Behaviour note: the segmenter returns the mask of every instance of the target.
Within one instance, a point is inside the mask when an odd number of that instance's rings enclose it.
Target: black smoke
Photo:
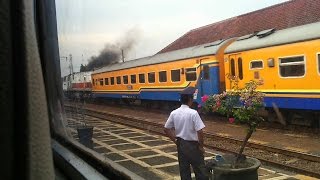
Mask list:
[[[101,50],[99,55],[90,57],[86,66],[81,66],[83,67],[79,70],[85,71],[89,71],[103,67],[107,65],[122,62],[122,52],[123,50],[124,59],[126,56],[132,49],[135,45],[140,35],[140,31],[136,28],[134,28],[128,31],[127,31],[125,35],[114,43],[114,44],[109,43],[105,44],[105,47]]]

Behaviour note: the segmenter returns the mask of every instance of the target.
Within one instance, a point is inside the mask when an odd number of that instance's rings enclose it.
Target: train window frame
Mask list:
[[[129,84],[129,79],[128,75],[124,75],[123,74],[122,79],[123,84]],[[125,77],[127,77],[127,81],[125,83]]]
[[[139,75],[138,73],[139,83],[140,84],[145,84],[146,82],[145,73],[140,73]],[[140,74],[141,75],[143,75],[143,82],[141,82]]]
[[[95,86],[95,81],[93,77],[92,80],[92,85]]]
[[[230,59],[229,70],[229,74],[232,76],[236,76],[236,68],[235,59],[233,58]]]
[[[257,60],[251,60],[249,64],[249,69],[252,70],[259,70],[264,69],[264,61],[261,59]],[[255,62],[262,62],[262,66],[260,67],[254,68],[252,67],[252,63],[254,63]]]
[[[316,66],[318,73],[319,76],[320,74],[320,52],[317,52],[316,55],[317,68]]]
[[[278,73],[279,77],[285,79],[300,78],[304,78],[307,72],[306,65],[306,55],[304,54],[300,54],[298,55],[284,56],[276,58],[278,59]],[[281,72],[280,67],[285,65],[282,64],[286,64],[286,66],[294,65],[298,65],[303,64],[304,66],[304,74],[301,76],[288,76],[286,77],[281,75]],[[296,63],[296,62],[285,63],[281,63],[281,59],[289,58],[293,58],[296,57],[303,57],[303,61],[301,62]]]
[[[105,86],[109,85],[109,78],[104,78],[105,84]]]
[[[121,76],[116,76],[116,83],[117,85],[121,85],[122,81],[120,80],[122,79]]]
[[[168,81],[168,77],[167,72],[166,70],[160,70],[158,73],[158,79],[159,83],[166,83]],[[160,76],[161,77],[160,73],[162,73],[165,72],[165,81],[159,81],[161,80]]]
[[[149,84],[153,84],[156,83],[156,72],[154,71],[150,72],[148,72],[147,75],[148,82]],[[150,74],[154,74],[154,82],[150,82],[149,75]]]
[[[115,85],[115,77],[110,77],[110,85]]]
[[[198,76],[197,75],[197,67],[188,67],[186,68],[185,69],[185,77],[186,81],[192,82],[197,81]],[[190,73],[195,73],[196,77],[195,75],[195,80],[188,80],[187,77],[188,74],[192,74]],[[196,69],[194,71],[188,72],[189,69]]]
[[[137,82],[137,78],[136,74],[131,74],[130,77],[130,82],[131,84],[136,84]],[[132,78],[134,75],[135,82],[134,83],[132,82]]]
[[[202,79],[205,80],[210,80],[210,68],[209,64],[203,64],[202,67]]]
[[[171,69],[170,72],[170,79],[172,83],[177,83],[181,82],[181,69],[180,68],[178,69]],[[173,75],[172,77],[172,71],[179,71],[178,75],[179,73],[179,81],[173,81],[172,79]]]
[[[99,85],[102,86],[104,85],[104,80],[105,79],[101,78],[99,80]]]
[[[242,57],[238,57],[237,62],[238,60],[237,64],[238,68],[238,78],[241,80],[243,80],[244,76],[243,65],[243,61]],[[241,66],[240,64],[241,61]]]

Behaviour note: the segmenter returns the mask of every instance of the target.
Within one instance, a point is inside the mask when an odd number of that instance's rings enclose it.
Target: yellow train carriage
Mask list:
[[[272,29],[260,32],[256,34],[241,37],[225,49],[225,53],[224,57],[225,63],[225,73],[238,77],[240,86],[252,79],[262,79],[265,83],[258,89],[266,93],[265,103],[267,107],[274,107],[287,109],[318,110],[320,109],[320,57],[320,23],[315,23],[277,31]],[[227,90],[230,90],[231,81],[226,80],[226,84]]]
[[[231,40],[226,40],[224,41],[219,41],[165,53],[157,54],[153,56],[142,58],[135,60],[110,65],[95,71],[92,73],[93,91],[95,97],[114,98],[122,99],[124,98],[148,100],[173,101],[179,101],[179,93],[188,86],[196,87],[198,90],[194,98],[199,101],[203,94],[219,93],[221,84],[224,84],[224,71],[219,70],[219,59],[223,59],[223,51],[226,46],[230,44]]]

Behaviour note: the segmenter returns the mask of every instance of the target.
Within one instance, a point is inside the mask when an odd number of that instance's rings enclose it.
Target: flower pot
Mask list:
[[[223,164],[213,167],[213,179],[216,180],[237,180],[241,179],[250,180],[258,180],[258,168],[259,168],[261,164],[259,160],[254,158],[251,158],[247,157],[246,161],[245,159],[245,164],[249,165],[239,168],[234,169],[229,166],[227,166]]]
[[[92,139],[93,135],[93,127],[91,126],[80,126],[82,127],[78,127],[77,130],[80,143],[84,145],[89,148],[93,149],[93,143]]]

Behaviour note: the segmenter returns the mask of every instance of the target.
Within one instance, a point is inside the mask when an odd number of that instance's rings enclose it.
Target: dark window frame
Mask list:
[[[192,81],[196,81],[198,77],[197,76],[197,68],[195,67],[188,67],[190,68],[185,68],[185,77],[186,81]],[[190,80],[189,79],[191,78],[187,76],[190,76],[191,72],[193,74],[195,74],[195,79],[193,78]],[[192,72],[191,69],[194,69]]]
[[[304,55],[296,55],[292,56],[280,57],[278,59],[278,69],[279,77],[284,78],[303,78],[306,74],[306,56]],[[303,66],[303,74],[301,75],[295,76],[297,75],[289,75],[285,76],[281,73],[284,71],[289,71],[282,68],[292,67],[293,66]],[[292,59],[296,59],[294,58],[303,58],[303,60],[295,61]],[[293,72],[297,72],[295,69]]]
[[[110,77],[110,85],[115,85],[115,77]]]
[[[240,56],[238,59],[238,76],[240,80],[243,80],[243,60]]]
[[[129,79],[128,75],[125,75],[123,76],[122,77],[123,82],[122,80],[123,84],[129,84]],[[125,78],[126,76],[126,80],[125,82]]]
[[[156,81],[156,73],[154,72],[149,72],[148,74],[147,72],[147,77],[149,85],[150,84],[154,84]],[[152,75],[152,73],[154,77],[153,78],[153,82],[150,81],[150,75]]]
[[[122,81],[121,83],[121,76],[116,76],[116,83],[117,85],[121,85]]]
[[[249,64],[249,69],[252,70],[256,70],[263,69],[264,68],[264,64],[263,60],[251,60]],[[261,67],[253,67],[253,63],[260,63],[261,61]]]
[[[160,83],[164,83],[167,82],[167,71],[163,70],[165,71],[159,71],[158,74],[158,79]],[[161,74],[161,73],[165,73],[164,79],[163,76]]]
[[[139,84],[145,84],[146,83],[145,79],[146,81],[145,77],[145,73],[141,73],[138,75],[139,79]],[[142,74],[143,78],[142,80],[141,76]],[[143,79],[143,83],[142,81]]]
[[[109,85],[109,78],[104,78],[105,84],[105,85]]]
[[[137,80],[136,74],[132,74],[131,76],[130,74],[130,83],[132,84],[136,84]],[[134,77],[134,83],[132,80],[133,78],[131,77]]]
[[[171,75],[170,73],[171,77],[171,82],[176,83],[176,82],[180,82],[181,80],[181,69],[174,69],[170,70]],[[178,71],[179,76],[179,80],[177,81],[173,81],[173,71]]]

